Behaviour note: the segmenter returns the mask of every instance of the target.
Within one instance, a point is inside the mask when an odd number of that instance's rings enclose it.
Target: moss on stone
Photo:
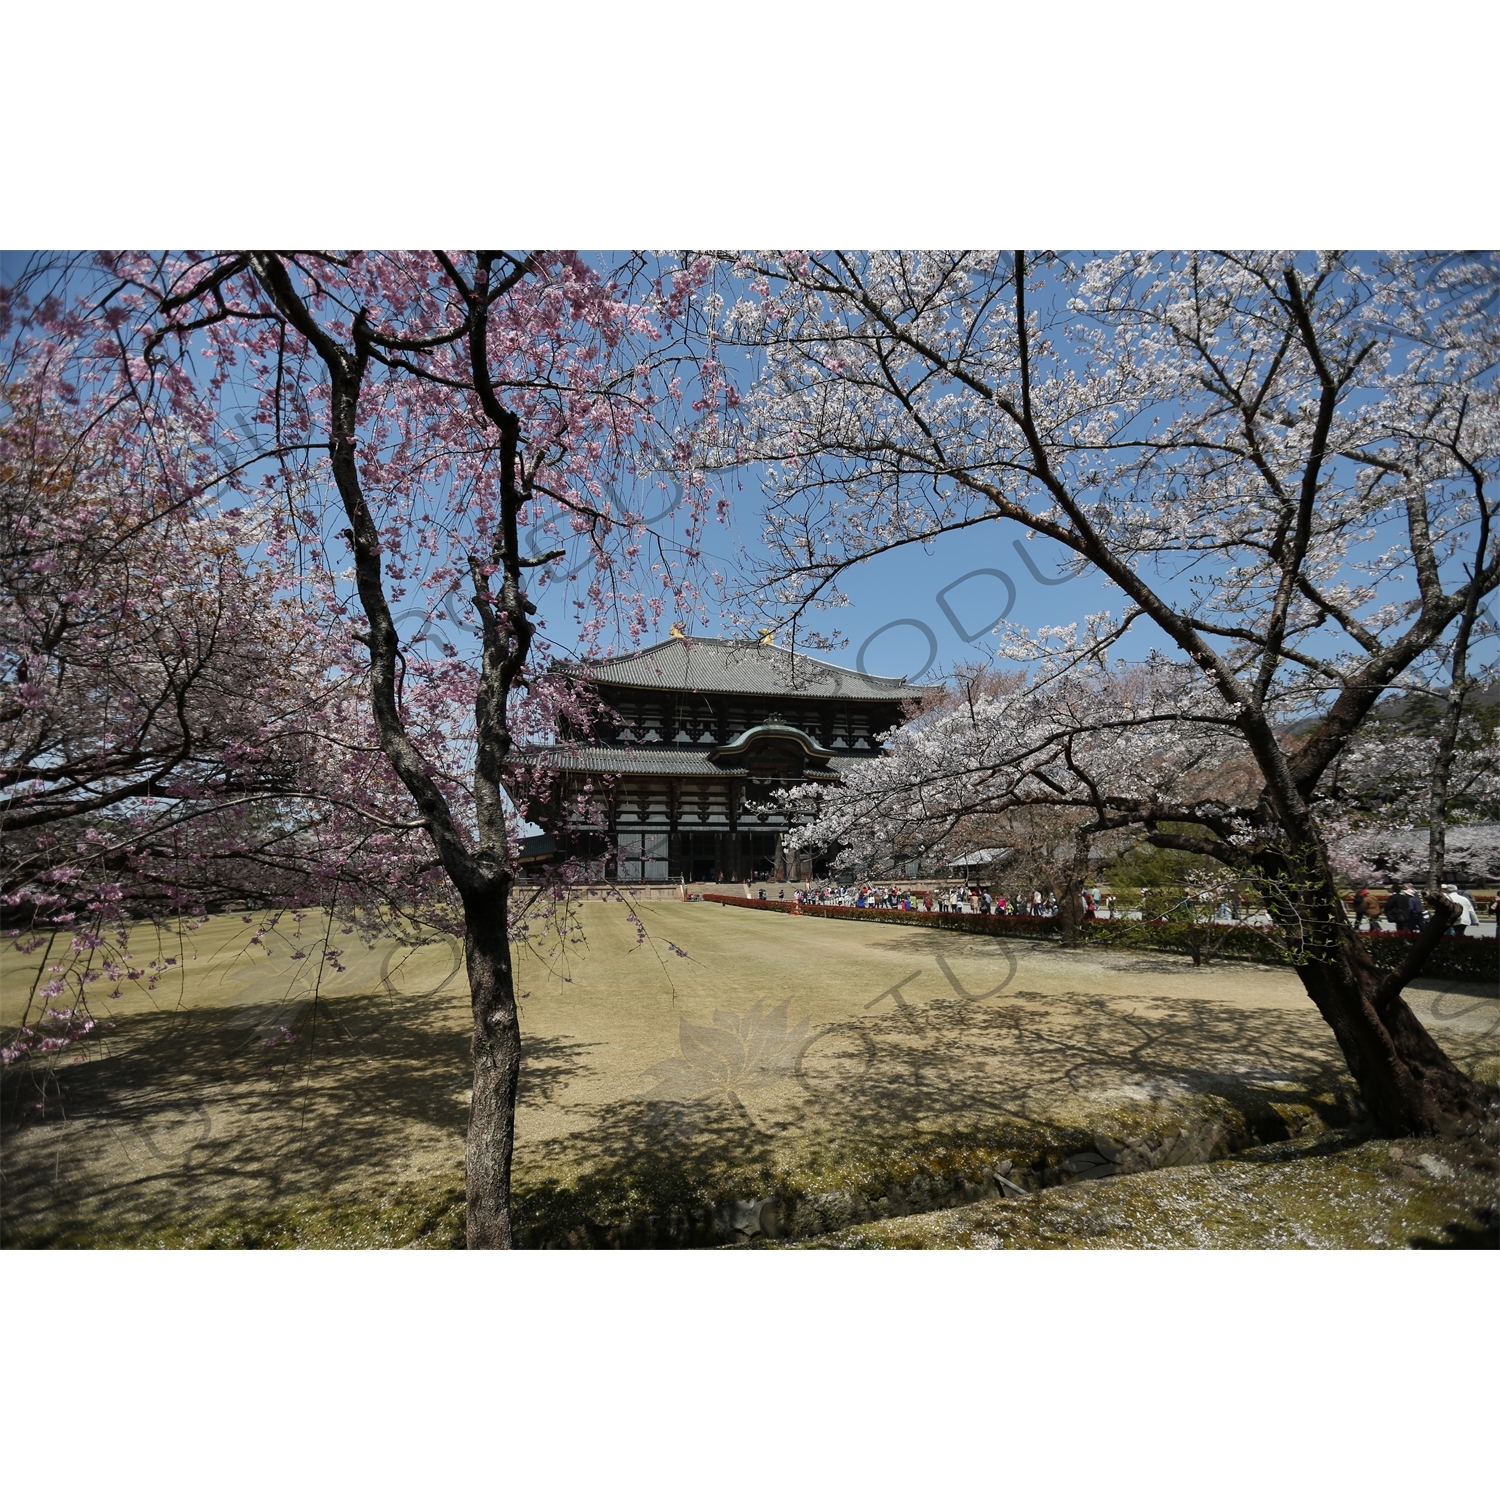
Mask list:
[[[465,1240],[465,1191],[461,1172],[436,1181],[392,1184],[379,1191],[329,1197],[294,1196],[260,1209],[224,1203],[191,1220],[120,1221],[99,1223],[45,1223],[30,1225],[6,1239],[6,1248],[313,1249],[463,1248]]]
[[[1350,1131],[1317,1140],[1262,1147],[1233,1159],[1057,1188],[1031,1197],[868,1224],[808,1243],[824,1248],[1500,1248],[1495,1152],[1487,1147],[1426,1141],[1359,1141]]]
[[[1500,1241],[1495,1154],[1488,1148],[1423,1140],[1370,1142],[1353,1129],[1265,1144],[1216,1161],[1062,1184],[1019,1198],[993,1198],[936,1211],[880,1218],[895,1194],[942,1193],[981,1163],[990,1171],[1001,1148],[1060,1163],[1085,1137],[1031,1126],[1008,1139],[893,1141],[884,1155],[865,1145],[845,1153],[829,1142],[825,1159],[786,1162],[787,1172],[753,1179],[728,1175],[715,1187],[668,1174],[578,1186],[573,1192],[521,1195],[518,1203],[529,1242],[579,1246],[722,1243],[738,1239],[713,1212],[723,1197],[768,1198],[765,1188],[778,1187],[792,1206],[843,1193],[871,1216],[828,1235],[791,1242],[810,1248],[1496,1248]],[[456,1172],[436,1181],[391,1184],[378,1192],[329,1198],[291,1198],[258,1213],[229,1204],[190,1222],[35,1226],[10,1245],[65,1248],[460,1248],[464,1237],[463,1178]],[[778,1243],[756,1234],[749,1244]]]

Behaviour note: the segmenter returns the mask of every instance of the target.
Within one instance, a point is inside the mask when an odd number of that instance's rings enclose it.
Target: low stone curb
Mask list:
[[[1309,1110],[1305,1115],[1253,1123],[1214,1114],[1165,1133],[1117,1137],[1095,1132],[1092,1150],[1076,1151],[1055,1161],[1045,1155],[1025,1161],[1004,1157],[985,1167],[982,1175],[919,1175],[863,1193],[839,1189],[800,1196],[721,1201],[688,1213],[649,1216],[608,1225],[580,1225],[561,1239],[523,1243],[533,1248],[657,1249],[730,1247],[812,1239],[857,1225],[955,1207],[980,1201],[1024,1196],[1117,1176],[1214,1161],[1257,1146],[1328,1133],[1331,1125]]]

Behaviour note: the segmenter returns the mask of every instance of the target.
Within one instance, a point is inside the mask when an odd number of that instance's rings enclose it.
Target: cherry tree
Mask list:
[[[1384,695],[1433,681],[1471,649],[1484,600],[1500,583],[1493,491],[1500,436],[1495,385],[1497,259],[1288,253],[1059,256],[966,252],[744,255],[729,263],[743,294],[715,313],[718,338],[760,352],[759,378],[705,462],[764,462],[770,473],[763,559],[752,586],[790,619],[839,600],[842,576],[864,558],[1005,521],[1072,551],[1120,603],[1073,627],[1003,636],[1000,655],[1029,666],[1041,717],[1016,748],[1055,757],[1044,770],[1022,757],[1023,787],[1066,776],[1111,816],[1131,812],[1152,843],[1218,861],[1254,880],[1283,933],[1295,934],[1298,976],[1336,1036],[1373,1117],[1390,1133],[1471,1130],[1496,1098],[1447,1059],[1401,996],[1442,934],[1437,922],[1393,973],[1380,972],[1343,915],[1320,806],[1329,772]],[[1131,631],[1149,631],[1179,676],[1182,704],[1120,719],[1112,690],[1060,739],[1050,724],[1072,676],[1106,660]],[[1254,788],[1206,794],[1185,769],[1226,738],[1254,768]],[[1142,784],[1109,748],[1117,734],[1136,747],[1153,774]],[[962,715],[944,729],[962,739]]]
[[[326,898],[332,873],[358,848],[367,884],[377,828],[380,776],[340,776],[336,762],[351,755],[325,733],[337,727],[345,744],[360,701],[355,681],[339,669],[330,638],[284,590],[285,571],[246,553],[265,525],[243,510],[233,523],[174,483],[159,459],[171,428],[145,433],[124,406],[85,413],[54,360],[7,384],[0,450],[0,927],[22,953],[41,953],[40,971],[2,1060],[42,1059],[99,1032],[99,998],[120,999],[123,981],[158,982],[170,959],[133,957],[147,936],[130,925],[143,918],[181,929],[228,902],[287,905]]]
[[[787,841],[799,849],[837,848],[856,864],[914,860],[931,863],[962,854],[978,839],[988,843],[1015,836],[1040,845],[1033,860],[1057,884],[1066,935],[1072,937],[1091,852],[1103,839],[1172,818],[1186,804],[1224,808],[1226,788],[1246,782],[1244,749],[1224,729],[1222,705],[1192,673],[1161,659],[1113,669],[1094,660],[1040,685],[1019,674],[994,674],[966,692],[941,694],[887,738],[885,756],[846,768],[838,788],[799,787],[781,795],[797,819]]]
[[[247,516],[226,525],[208,508],[176,498],[116,423],[96,422],[85,436],[43,392],[12,386],[0,440],[0,813],[0,897],[11,923],[90,918],[92,928],[132,915],[195,910],[235,892],[258,857],[285,870],[285,859],[251,847],[247,833],[271,804],[278,811],[310,787],[309,734],[319,714],[342,716],[348,692],[295,601],[281,596],[277,569],[248,561],[242,546],[258,529]],[[283,846],[302,842],[283,821],[273,837]]]
[[[678,615],[694,608],[698,537],[710,514],[702,484],[686,472],[687,428],[713,422],[729,396],[712,356],[681,364],[669,338],[701,271],[662,277],[642,258],[622,260],[611,275],[572,253],[436,252],[384,254],[258,252],[103,256],[90,268],[70,267],[72,300],[32,293],[30,368],[47,366],[70,339],[73,379],[95,409],[132,408],[152,433],[183,432],[192,454],[175,476],[186,493],[214,492],[226,523],[251,514],[267,528],[255,548],[280,570],[285,591],[332,642],[322,676],[351,675],[362,687],[360,711],[319,722],[323,900],[355,902],[374,920],[392,891],[405,911],[441,886],[464,944],[472,1000],[474,1084],[466,1151],[469,1245],[506,1248],[513,1243],[509,1190],[520,1039],[510,944],[518,825],[509,785],[523,802],[536,793],[517,746],[598,711],[572,679],[548,671],[549,639],[538,599],[566,610],[586,650],[613,629],[637,641],[670,606]],[[686,481],[673,535],[647,522],[656,492]],[[374,750],[385,776],[368,774]]]

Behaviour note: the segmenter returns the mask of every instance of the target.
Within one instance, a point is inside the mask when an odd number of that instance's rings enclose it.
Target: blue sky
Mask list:
[[[1063,548],[1043,539],[1026,540],[1024,530],[1010,522],[992,522],[943,537],[929,547],[910,546],[857,566],[840,580],[850,602],[840,609],[808,615],[809,629],[839,632],[848,644],[816,653],[872,672],[928,680],[992,654],[996,641],[989,631],[999,617],[1031,630],[1070,623],[1102,609],[1119,609],[1123,599],[1090,569],[1075,573]],[[728,525],[710,521],[704,544],[709,564],[730,575],[739,570],[742,551],[759,552],[761,491],[759,471],[749,469],[714,480],[732,499]],[[539,600],[548,635],[566,650],[578,640],[563,602],[563,584],[554,584]],[[1136,627],[1122,654],[1136,658],[1163,640],[1151,627]],[[9,280],[19,271],[24,257],[6,251],[0,258],[0,277]],[[690,628],[704,633],[730,633],[716,618],[707,626],[695,620]],[[661,514],[656,526],[669,535],[678,528],[678,517]],[[652,497],[646,503],[647,515],[660,515],[664,501]],[[1494,660],[1494,641],[1480,652],[1480,660]],[[603,645],[628,648],[630,641],[605,639]],[[662,621],[661,637],[671,624],[670,616]]]

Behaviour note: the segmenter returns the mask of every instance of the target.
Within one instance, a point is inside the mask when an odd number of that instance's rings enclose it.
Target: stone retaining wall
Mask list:
[[[1094,1132],[1091,1149],[1044,1153],[1027,1158],[1000,1156],[979,1175],[918,1175],[855,1192],[842,1190],[719,1202],[692,1212],[648,1216],[611,1225],[582,1224],[562,1238],[533,1244],[522,1229],[521,1242],[525,1248],[634,1249],[700,1248],[810,1239],[859,1224],[940,1210],[982,1200],[1024,1196],[1105,1178],[1217,1160],[1270,1142],[1323,1134],[1347,1126],[1362,1115],[1357,1101],[1340,1097],[1320,1113],[1303,1105],[1252,1120],[1215,1102],[1201,1102],[1174,1127],[1137,1134],[1124,1130]]]

